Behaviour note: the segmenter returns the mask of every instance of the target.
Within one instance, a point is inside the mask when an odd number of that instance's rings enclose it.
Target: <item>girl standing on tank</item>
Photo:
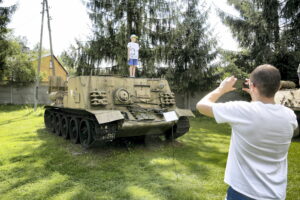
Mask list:
[[[135,74],[136,68],[138,64],[139,49],[139,45],[140,44],[136,43],[138,38],[137,36],[133,34],[130,38],[131,39],[131,43],[130,41],[127,46],[128,50],[128,58],[129,72],[129,76],[131,77],[135,77]]]

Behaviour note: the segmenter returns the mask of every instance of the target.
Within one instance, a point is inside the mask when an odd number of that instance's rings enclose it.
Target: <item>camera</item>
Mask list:
[[[233,87],[238,88],[236,89],[249,88],[249,86],[246,79],[238,79]]]

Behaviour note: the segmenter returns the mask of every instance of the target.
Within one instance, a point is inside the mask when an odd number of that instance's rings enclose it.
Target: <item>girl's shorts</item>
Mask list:
[[[128,65],[133,66],[137,66],[138,64],[138,59],[129,59],[128,64]]]

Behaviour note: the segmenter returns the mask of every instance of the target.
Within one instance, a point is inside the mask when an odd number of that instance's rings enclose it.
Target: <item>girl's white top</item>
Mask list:
[[[134,42],[129,42],[127,46],[129,50],[129,58],[132,59],[138,59],[139,55],[139,44]]]

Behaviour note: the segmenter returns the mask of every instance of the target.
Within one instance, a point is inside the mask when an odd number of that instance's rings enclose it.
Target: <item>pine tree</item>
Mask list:
[[[181,3],[187,7],[183,12],[179,20],[170,40],[166,47],[167,51],[165,62],[169,65],[169,69],[166,75],[172,86],[172,90],[185,94],[189,103],[189,95],[201,89],[206,89],[210,84],[211,86],[214,79],[213,70],[209,65],[211,61],[215,59],[217,52],[215,48],[216,44],[216,40],[209,35],[211,35],[207,21],[208,11],[204,9],[199,9],[199,0],[185,0]],[[200,3],[204,3],[204,1],[200,1]],[[206,7],[203,4],[202,7]]]
[[[174,2],[169,0],[161,0],[157,1],[149,0],[88,0],[87,6],[89,10],[89,15],[93,23],[93,37],[90,42],[82,46],[81,54],[78,54],[78,58],[81,57],[87,66],[87,70],[93,67],[103,60],[115,63],[115,68],[122,74],[128,74],[127,57],[127,45],[131,34],[135,34],[139,36],[140,54],[140,60],[142,63],[142,68],[144,75],[150,75],[155,73],[155,64],[158,60],[157,54],[161,53],[156,47],[166,44],[170,34],[170,30],[174,19],[174,15],[173,10]],[[78,70],[80,73],[82,66],[82,62],[79,66]]]
[[[297,56],[300,57],[300,12],[299,14],[300,6],[300,1],[298,0],[287,0],[282,10],[283,16],[285,18],[284,27],[284,37],[286,37],[288,45],[289,46],[295,50],[298,54]]]
[[[243,54],[238,55],[237,61],[238,61],[237,65],[247,72],[251,72],[256,66],[265,63],[269,63],[274,65],[280,69],[283,79],[296,79],[296,69],[300,60],[298,50],[292,46],[299,42],[299,27],[295,29],[290,30],[286,28],[293,24],[298,24],[296,19],[293,23],[291,19],[299,18],[298,14],[293,7],[293,6],[297,5],[299,9],[299,0],[293,0],[282,1],[276,0],[257,0],[253,1],[249,0],[228,0],[228,3],[233,6],[240,13],[240,17],[234,17],[224,12],[220,11],[220,15],[222,18],[224,23],[229,26],[232,31],[234,36],[238,41],[243,50]]]
[[[8,49],[9,43],[6,37],[9,31],[7,27],[7,25],[10,21],[10,18],[16,7],[15,4],[14,6],[8,7],[0,7],[0,79],[1,81],[4,77],[4,72],[7,67],[6,66],[5,61],[7,56],[7,52],[6,50]],[[2,0],[0,0],[0,3],[2,3]]]

